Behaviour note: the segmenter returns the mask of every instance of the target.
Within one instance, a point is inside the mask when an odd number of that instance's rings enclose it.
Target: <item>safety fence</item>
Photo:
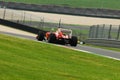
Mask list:
[[[92,39],[100,39],[113,40],[119,40],[120,42],[120,25],[107,25],[103,24],[105,25],[94,25],[90,27],[89,34],[89,38]]]

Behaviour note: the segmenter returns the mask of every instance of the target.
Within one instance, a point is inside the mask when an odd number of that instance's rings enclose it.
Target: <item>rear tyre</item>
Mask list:
[[[70,45],[73,46],[77,46],[77,37],[76,36],[72,36],[71,40],[70,41]]]
[[[39,41],[43,41],[44,40],[44,36],[45,36],[44,32],[40,31],[39,30],[37,38]]]
[[[48,42],[51,43],[56,43],[56,35],[52,33],[51,33],[48,39]]]

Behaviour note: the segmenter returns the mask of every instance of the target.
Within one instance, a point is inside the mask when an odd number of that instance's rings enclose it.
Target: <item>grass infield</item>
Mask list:
[[[120,61],[115,60],[106,58],[99,56],[82,52],[76,51],[69,49],[61,47],[58,47],[51,44],[42,43],[24,39],[21,39],[0,34],[0,80],[120,80]]]
[[[45,4],[50,5],[54,5],[67,6],[74,7],[79,8],[77,7],[84,8],[98,8],[107,9],[105,8],[110,9],[116,9],[120,10],[120,5],[119,7],[120,0],[5,0],[5,1],[9,1],[12,2],[10,1],[17,2],[21,2],[28,3],[32,4],[30,3],[35,4],[42,4],[47,5]],[[0,0],[1,1],[2,1],[4,0]]]

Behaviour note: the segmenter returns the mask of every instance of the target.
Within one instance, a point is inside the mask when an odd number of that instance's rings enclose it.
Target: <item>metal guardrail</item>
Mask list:
[[[13,22],[6,20],[0,19],[0,24],[8,26],[14,28],[26,31],[37,34],[39,30],[40,31],[46,32],[46,31],[38,29],[25,25]]]
[[[104,46],[111,47],[120,48],[120,41],[114,40],[101,39],[87,39],[85,42],[85,43],[99,46]]]

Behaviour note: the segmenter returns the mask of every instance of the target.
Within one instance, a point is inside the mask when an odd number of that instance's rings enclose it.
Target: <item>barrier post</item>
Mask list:
[[[96,30],[96,34],[95,38],[99,38],[98,37],[99,25],[97,25]]]
[[[112,26],[111,24],[109,30],[108,35],[108,39],[111,39],[111,32]]]
[[[4,6],[3,18],[4,19],[5,19],[6,13],[6,7]]]
[[[104,30],[105,28],[105,24],[103,24],[101,35],[101,38],[105,38]]]
[[[94,26],[90,26],[89,33],[89,38],[92,38],[92,27]]]
[[[117,34],[117,38],[115,39],[119,40],[120,34],[120,24],[119,26],[118,33]]]
[[[95,25],[92,26],[91,37],[94,38],[95,38]]]

